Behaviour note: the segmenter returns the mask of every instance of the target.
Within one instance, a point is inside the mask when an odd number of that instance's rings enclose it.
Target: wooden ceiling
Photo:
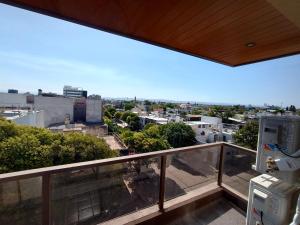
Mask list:
[[[274,5],[271,0],[12,0],[2,2],[70,21],[131,38],[210,60],[232,66],[236,66],[274,58],[300,53],[300,28],[295,21],[291,20],[292,16],[289,16],[289,10],[282,10]],[[291,5],[294,0],[280,0],[286,2],[285,8],[293,8],[296,13],[295,5]]]

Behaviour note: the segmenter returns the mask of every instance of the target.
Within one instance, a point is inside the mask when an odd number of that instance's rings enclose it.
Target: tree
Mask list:
[[[15,136],[18,132],[17,127],[10,121],[6,121],[5,119],[1,118],[0,121],[0,141],[2,141],[10,137],[11,137]]]
[[[112,116],[110,112],[105,110],[104,112],[104,116],[108,118],[108,119],[112,119],[113,116]]]
[[[104,140],[90,135],[83,135],[80,133],[71,133],[67,135],[66,136],[63,145],[74,151],[74,155],[73,162],[77,162],[86,161],[97,159],[108,158],[115,156],[114,152],[111,150]]]
[[[167,108],[171,108],[172,109],[176,108],[177,104],[173,103],[167,103],[165,105]]]
[[[124,105],[124,110],[127,111],[128,111],[135,107],[135,103],[133,102],[126,102]]]
[[[27,126],[17,125],[11,122],[0,119],[0,173],[10,172],[43,167],[90,160],[106,158],[117,156],[116,152],[110,149],[103,139],[92,136],[79,133],[70,133],[66,134],[58,133],[53,133],[46,129]]]
[[[257,121],[249,121],[239,130],[236,133],[233,137],[236,144],[239,145],[253,149],[256,149],[257,145],[258,137],[259,125]]]
[[[201,109],[197,108],[195,109],[193,109],[191,113],[191,114],[196,115],[201,115],[203,113]]]
[[[127,123],[130,130],[135,131],[139,130],[140,126],[140,122],[139,118],[136,114],[129,111],[127,111],[122,114],[121,119],[122,120]]]
[[[116,112],[116,109],[115,108],[111,106],[107,106],[104,110],[104,116],[110,119],[112,119],[114,116]]]
[[[229,109],[226,110],[226,111],[222,113],[222,122],[225,123],[231,123],[231,120],[230,122],[229,118],[234,116],[234,113]]]
[[[293,105],[292,104],[289,108],[289,112],[290,111],[295,113],[296,111],[296,107]]]
[[[134,150],[138,153],[142,153],[156,151],[160,150],[169,149],[170,147],[168,141],[160,137],[161,138],[155,138],[147,136],[147,134],[143,132],[136,132],[126,131],[121,134],[121,137],[124,142],[129,148]]]
[[[122,113],[120,112],[116,112],[114,115],[114,116],[116,120],[120,120],[122,115]]]
[[[104,117],[104,123],[108,126],[108,130],[111,132],[118,132],[119,128],[113,121],[113,120],[106,117]]]
[[[49,154],[49,149],[48,149],[41,145],[39,141],[34,135],[30,134],[23,134],[21,135],[8,138],[7,140],[1,143],[0,148],[0,162],[1,160],[0,172],[7,172],[23,170],[36,168],[48,166],[52,166],[51,158]]]
[[[147,124],[144,128],[144,133],[145,133],[147,137],[156,138],[161,138],[160,130],[159,125],[153,124],[154,123],[151,123]]]
[[[149,100],[145,100],[144,103],[144,105],[150,106],[152,104]]]
[[[180,147],[188,146],[192,145],[196,143],[195,134],[191,127],[183,123],[172,123],[174,122],[160,126],[160,134],[168,141],[171,146],[175,148]]]

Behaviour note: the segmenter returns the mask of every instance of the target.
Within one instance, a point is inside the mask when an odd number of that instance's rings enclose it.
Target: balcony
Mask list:
[[[37,169],[10,173],[0,175],[0,224],[25,225],[29,224],[36,225],[67,225],[80,224],[85,225],[106,224],[245,224],[245,215],[247,204],[248,188],[249,180],[258,174],[250,166],[255,163],[256,152],[251,150],[226,143],[221,142],[135,155]]]

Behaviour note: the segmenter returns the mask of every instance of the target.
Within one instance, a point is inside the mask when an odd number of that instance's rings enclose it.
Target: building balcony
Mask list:
[[[36,169],[4,174],[0,174],[0,224],[13,225],[43,224],[64,225],[82,224],[86,225],[103,224],[237,224],[245,224],[245,214],[246,210],[249,180],[258,174],[250,168],[255,161],[257,152],[229,144],[220,142],[220,143],[207,144],[135,155]]]

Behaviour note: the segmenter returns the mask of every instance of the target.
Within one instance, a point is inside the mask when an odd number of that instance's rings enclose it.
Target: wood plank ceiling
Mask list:
[[[146,42],[217,62],[232,66],[236,66],[288,55],[300,53],[300,28],[285,15],[266,0],[75,0],[14,0],[3,2],[13,5],[95,28]]]

